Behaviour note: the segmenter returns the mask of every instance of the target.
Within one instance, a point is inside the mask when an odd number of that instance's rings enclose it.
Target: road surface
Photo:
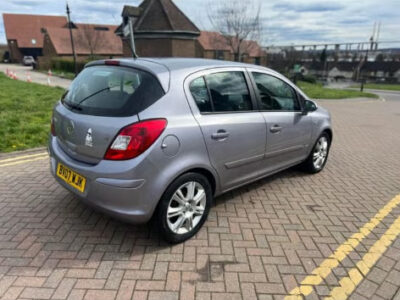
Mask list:
[[[27,81],[28,77],[28,73],[30,75],[32,82],[41,84],[48,85],[48,78],[47,74],[45,74],[38,72],[32,71],[32,67],[19,65],[15,64],[0,64],[0,72],[6,73],[7,69],[12,72],[16,73],[18,80]],[[58,86],[67,89],[72,81],[70,80],[61,78],[54,76],[50,76],[50,86]]]

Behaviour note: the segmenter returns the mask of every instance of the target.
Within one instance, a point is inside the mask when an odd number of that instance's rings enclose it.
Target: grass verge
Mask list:
[[[400,84],[383,84],[367,83],[369,84],[365,84],[364,87],[366,89],[387,90],[394,91],[400,91]],[[354,85],[350,87],[354,88],[360,88],[360,83],[359,85]]]
[[[52,68],[52,75],[62,78],[72,80],[75,78],[75,74],[70,72],[67,72],[59,70],[53,70]],[[48,70],[34,70],[36,71],[47,75],[48,74]]]
[[[52,87],[10,79],[0,72],[0,152],[9,152],[17,150],[21,150],[45,145],[48,137],[52,108],[64,92],[64,88]]]
[[[352,90],[339,89],[327,88],[323,87],[323,85],[319,83],[313,84],[306,82],[301,82],[301,81],[296,84],[303,90],[303,92],[307,95],[312,99],[335,99],[356,98],[361,97],[374,98],[378,98],[378,96],[372,93],[363,92]]]

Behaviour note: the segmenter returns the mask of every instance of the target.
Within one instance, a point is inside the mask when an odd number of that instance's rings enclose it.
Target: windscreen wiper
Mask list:
[[[68,101],[65,103],[69,106],[74,109],[78,110],[82,110],[82,108],[80,106],[83,102],[92,97],[104,91],[109,90],[110,90],[110,87],[106,87],[106,88],[101,89],[89,95],[82,99],[76,104],[72,103]]]

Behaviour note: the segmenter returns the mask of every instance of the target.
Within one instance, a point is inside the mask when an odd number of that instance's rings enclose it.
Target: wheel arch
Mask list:
[[[327,128],[323,129],[322,133],[327,133],[329,137],[330,143],[332,143],[333,137],[333,132],[331,128]]]

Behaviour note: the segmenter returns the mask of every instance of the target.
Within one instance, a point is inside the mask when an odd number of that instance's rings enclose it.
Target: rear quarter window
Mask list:
[[[122,117],[135,115],[154,103],[165,94],[157,78],[150,73],[136,69],[116,66],[92,66],[84,69],[72,83],[69,89],[63,96],[62,101],[64,105],[78,113],[90,115],[107,116],[118,116]]]

